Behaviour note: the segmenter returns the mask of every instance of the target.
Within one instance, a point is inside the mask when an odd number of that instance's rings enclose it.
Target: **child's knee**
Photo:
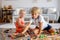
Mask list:
[[[50,33],[54,33],[56,31],[52,28],[50,29],[49,30]]]

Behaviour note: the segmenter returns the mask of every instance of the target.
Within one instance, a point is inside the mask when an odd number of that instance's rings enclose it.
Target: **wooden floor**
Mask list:
[[[47,36],[47,37],[42,39],[38,38],[39,39],[32,39],[35,40],[60,40],[60,35],[54,35],[56,36],[52,35],[54,36]],[[5,37],[3,37],[0,33],[0,40],[12,40],[12,39],[7,36],[12,33],[5,33]],[[27,40],[28,37],[20,37],[15,39],[14,40]]]
[[[8,37],[9,34],[13,34],[12,33],[8,33],[4,34],[5,36],[4,38],[1,33],[2,31],[2,27],[6,27],[8,28],[9,25],[9,29],[11,26],[11,29],[13,25],[11,24],[6,24],[4,25],[0,25],[1,29],[0,27],[0,40],[10,40],[12,39]],[[55,36],[52,38],[48,37],[50,38],[45,38],[41,40],[46,40],[44,39],[48,40],[51,39],[49,40],[54,40],[54,38],[58,38],[55,40],[60,40],[60,34],[59,36]],[[53,28],[57,28],[57,29],[60,28],[60,24],[59,23],[55,23],[53,24],[49,24],[52,25]],[[21,40],[22,38],[16,38],[18,39],[13,39],[16,40]],[[15,32],[14,26],[13,29],[11,32]],[[27,40],[26,39],[24,36],[23,39]],[[40,40],[40,38],[36,39],[39,40]],[[3,29],[6,30],[5,28]],[[57,26],[58,26],[59,27],[57,27]]]

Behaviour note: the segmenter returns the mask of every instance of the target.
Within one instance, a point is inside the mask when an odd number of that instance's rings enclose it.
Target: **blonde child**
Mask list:
[[[54,33],[55,32],[51,25],[49,25],[49,23],[45,21],[42,15],[40,14],[41,10],[37,7],[33,7],[31,10],[31,14],[32,18],[31,19],[32,23],[36,26],[32,26],[32,28],[30,25],[30,29],[32,29],[37,37],[39,37],[43,29],[44,30],[45,30],[50,33]]]
[[[24,34],[28,29],[30,26],[31,22],[28,22],[28,24],[25,24],[24,18],[26,13],[27,12],[23,9],[22,8],[19,12],[19,18],[17,19],[15,25],[16,23],[16,33],[20,33]]]
[[[24,35],[30,26],[31,24],[31,22],[27,22],[29,23],[25,25],[24,16],[25,18],[26,11],[23,9],[22,8],[19,12],[19,16],[16,21],[15,24],[16,28],[16,32],[12,34],[14,35],[11,35],[11,38],[13,38],[17,35]]]

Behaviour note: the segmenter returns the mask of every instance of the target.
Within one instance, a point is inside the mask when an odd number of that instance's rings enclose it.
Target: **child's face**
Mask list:
[[[34,12],[33,14],[32,12],[32,16],[35,20],[39,15],[39,13],[38,12]]]
[[[20,17],[24,17],[26,12],[24,11],[22,11],[19,13]]]

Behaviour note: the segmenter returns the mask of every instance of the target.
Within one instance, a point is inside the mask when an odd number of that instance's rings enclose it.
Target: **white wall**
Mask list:
[[[60,14],[60,0],[58,0],[58,10]]]
[[[2,0],[0,0],[0,9],[2,6]]]
[[[60,11],[60,0],[58,0],[58,8]]]
[[[35,6],[42,7],[56,7],[57,9],[57,0],[52,0],[52,2],[47,2],[47,0],[37,0],[37,2],[34,2],[34,0],[10,0],[12,1],[9,0],[5,1],[7,0],[2,0],[2,7],[5,5],[13,5],[14,8],[23,7],[31,7]]]

